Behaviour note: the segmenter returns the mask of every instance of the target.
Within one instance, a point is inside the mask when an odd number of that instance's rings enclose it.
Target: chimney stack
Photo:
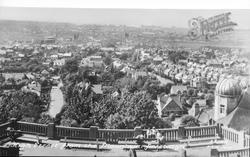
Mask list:
[[[193,104],[195,105],[194,108],[194,116],[197,116],[199,114],[200,110],[199,104],[197,103]]]

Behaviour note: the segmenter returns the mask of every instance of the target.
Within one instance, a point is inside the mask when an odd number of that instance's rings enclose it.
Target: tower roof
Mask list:
[[[221,80],[217,83],[215,92],[217,92],[215,93],[221,96],[232,97],[236,97],[241,95],[242,91],[242,89],[238,81],[235,80],[231,78],[225,78]]]

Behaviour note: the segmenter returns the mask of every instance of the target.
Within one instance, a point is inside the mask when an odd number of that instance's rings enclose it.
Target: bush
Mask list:
[[[196,118],[190,115],[186,115],[182,117],[181,120],[181,125],[190,127],[195,126],[199,126],[198,122]]]

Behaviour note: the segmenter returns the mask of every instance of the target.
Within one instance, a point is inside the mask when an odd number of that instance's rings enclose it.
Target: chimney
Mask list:
[[[199,114],[200,110],[199,104],[197,103],[195,103],[194,106],[194,116],[197,116]]]

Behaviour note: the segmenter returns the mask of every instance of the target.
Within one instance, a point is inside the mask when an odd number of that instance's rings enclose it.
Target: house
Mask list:
[[[201,110],[197,116],[194,117],[198,120],[198,121],[201,126],[204,125],[202,126],[207,125],[214,125],[216,123],[214,119],[213,120],[214,115],[214,111],[211,107],[210,109],[201,109]]]
[[[22,87],[22,91],[27,92],[31,92],[36,93],[39,97],[41,93],[41,87],[40,83],[36,82],[37,81],[33,81],[26,86]]]
[[[179,60],[178,63],[182,65],[186,65],[185,66],[188,64],[188,60]]]
[[[207,105],[207,103],[205,99],[196,99],[195,103],[198,103],[200,107],[206,107]]]
[[[38,91],[39,93],[41,91],[41,87],[40,83],[36,81],[32,81],[32,82],[28,84],[29,89]]]
[[[116,69],[122,68],[123,65],[121,61],[117,59],[118,60],[114,60],[112,64],[113,64],[114,68],[118,68]]]
[[[31,80],[35,79],[35,76],[30,73],[25,73],[27,74],[24,74],[27,79]]]
[[[184,114],[184,109],[182,108],[182,104],[181,104],[179,96],[165,95],[160,95],[159,97],[158,95],[157,102],[157,106],[159,113],[158,113],[160,117],[166,117],[170,115],[172,113],[174,113],[176,117],[177,116],[182,116],[180,115]]]
[[[156,56],[153,60],[154,63],[157,64],[161,64],[163,60],[163,58],[159,56]]]
[[[100,48],[100,50],[106,52],[111,51],[115,51],[115,48],[113,47],[104,47]]]
[[[62,58],[70,58],[72,55],[72,53],[68,52],[70,53],[58,53],[58,56]]]
[[[44,69],[41,73],[43,75],[48,75],[50,73],[48,71]]]
[[[58,59],[59,55],[55,54],[53,55],[52,55],[49,57],[53,60]]]
[[[9,62],[11,61],[11,58],[8,58],[0,57],[0,63]]]
[[[16,82],[18,80],[22,80],[25,76],[25,74],[23,73],[2,73],[3,77],[5,77],[5,80],[11,80],[13,78]]]
[[[55,66],[63,66],[65,63],[65,59],[58,59],[54,61],[53,64]]]
[[[200,105],[197,101],[188,112],[188,114],[196,118],[198,121],[200,125],[214,125],[215,123],[214,118],[213,120],[214,115],[214,111],[213,108],[209,108],[205,107],[202,105]]]
[[[92,85],[92,88],[91,88],[94,93],[100,95],[104,94],[103,93],[102,89],[102,85],[100,84],[95,84],[97,85]]]
[[[173,94],[178,94],[179,92],[182,93],[185,91],[187,91],[187,86],[179,85],[174,85],[176,86],[172,86],[171,89],[170,93]]]
[[[102,68],[104,67],[104,63],[102,57],[100,56],[90,56],[86,58],[83,58],[80,63],[80,67],[90,67],[94,68],[94,67],[98,68]]]
[[[134,71],[130,74],[132,74],[132,78],[136,80],[139,78],[137,77],[143,77],[148,76],[148,72],[140,71]]]
[[[6,55],[6,51],[5,50],[1,50],[0,48],[0,55]]]
[[[42,43],[47,44],[55,44],[56,40],[57,39],[53,36],[49,36],[51,37],[46,37],[42,42]]]

